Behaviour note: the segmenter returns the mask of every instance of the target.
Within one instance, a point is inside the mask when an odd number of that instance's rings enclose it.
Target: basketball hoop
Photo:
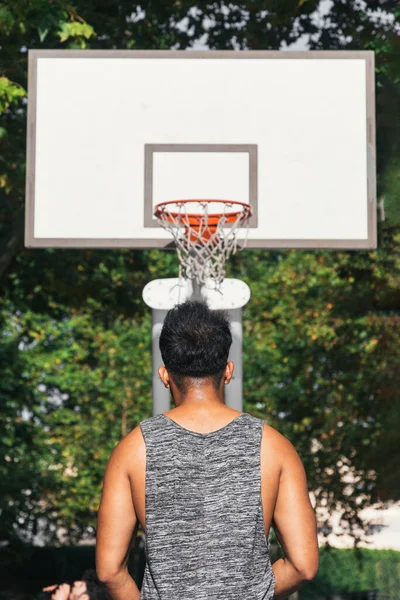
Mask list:
[[[243,226],[248,226],[249,219],[252,213],[251,205],[237,201],[209,199],[211,200],[177,200],[159,203],[156,207],[154,214],[162,227],[172,234],[175,241],[180,263],[180,277],[196,280],[199,284],[204,284],[208,281],[212,281],[218,290],[225,276],[226,263],[230,256],[236,253],[238,247],[237,232]]]

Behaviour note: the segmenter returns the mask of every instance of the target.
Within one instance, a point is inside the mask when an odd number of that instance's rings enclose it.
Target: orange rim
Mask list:
[[[215,230],[221,218],[224,217],[227,223],[235,222],[240,214],[244,216],[239,220],[245,220],[252,215],[252,209],[251,205],[243,202],[215,199],[206,200],[190,199],[184,200],[168,201],[160,203],[155,207],[154,215],[158,218],[163,217],[168,223],[176,223],[176,219],[180,218],[179,224],[188,228],[198,229],[202,223],[205,223],[205,215],[200,213],[190,213],[183,215],[177,212],[163,212],[167,206],[172,204],[177,205],[182,205],[192,203],[208,203],[233,204],[242,206],[242,210],[233,211],[226,213],[215,213],[207,215],[207,224],[211,231]]]

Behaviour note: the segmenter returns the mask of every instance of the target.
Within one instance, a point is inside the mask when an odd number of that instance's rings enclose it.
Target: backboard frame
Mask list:
[[[155,226],[152,208],[153,202],[153,157],[156,152],[166,152],[170,153],[179,152],[198,152],[217,153],[238,152],[248,154],[249,172],[249,202],[252,207],[252,215],[249,220],[249,227],[256,227],[258,223],[258,197],[257,174],[258,167],[257,156],[258,149],[256,144],[145,144],[145,170],[144,199],[144,227],[146,228]]]
[[[142,58],[151,59],[155,58],[206,59],[211,60],[216,58],[255,59],[327,59],[332,58],[344,60],[349,59],[361,59],[365,60],[366,76],[367,186],[367,205],[368,237],[364,239],[313,239],[248,239],[246,248],[282,249],[286,248],[321,249],[372,249],[377,247],[376,171],[375,140],[375,71],[373,51],[302,51],[298,52],[274,51],[210,51],[134,50],[30,50],[29,54],[27,136],[26,197],[25,247],[116,248],[160,248],[173,247],[173,240],[151,239],[134,240],[129,238],[98,238],[94,239],[38,238],[34,237],[35,172],[36,114],[37,82],[37,61],[41,58]]]

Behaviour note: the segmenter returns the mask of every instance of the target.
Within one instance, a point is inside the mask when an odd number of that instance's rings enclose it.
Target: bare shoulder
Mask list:
[[[110,462],[117,462],[120,464],[129,468],[133,463],[145,460],[146,454],[145,442],[141,430],[140,425],[138,425],[128,434],[122,439],[119,442],[115,447],[110,458]]]
[[[279,467],[280,472],[289,466],[301,468],[302,466],[301,460],[293,444],[282,434],[276,429],[264,422],[261,450],[262,457],[265,459],[268,464],[273,464]]]

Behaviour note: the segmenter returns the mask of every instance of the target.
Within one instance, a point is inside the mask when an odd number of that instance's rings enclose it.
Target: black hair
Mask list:
[[[104,584],[97,578],[96,571],[93,569],[87,569],[82,576],[82,580],[86,582],[87,592],[86,592],[91,600],[111,600],[109,595]]]
[[[207,376],[197,377],[185,375],[180,374],[169,371],[171,377],[183,396],[187,393],[190,387],[194,386],[199,383],[203,384],[207,382],[211,383],[216,391],[218,392],[226,369],[224,369],[218,372]]]
[[[162,329],[159,342],[163,362],[178,387],[182,390],[187,387],[188,379],[198,379],[211,378],[217,388],[220,384],[228,359],[232,338],[228,316],[222,311],[212,311],[205,302],[189,300],[172,308],[167,314]]]

